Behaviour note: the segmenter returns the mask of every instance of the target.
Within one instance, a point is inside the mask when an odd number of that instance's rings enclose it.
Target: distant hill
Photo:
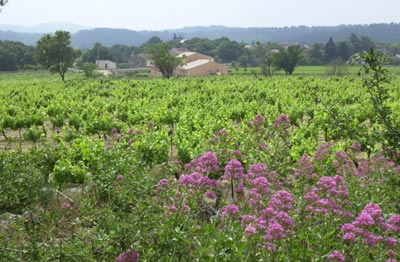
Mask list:
[[[326,43],[331,36],[336,41],[347,39],[352,33],[368,36],[377,42],[388,43],[400,42],[400,23],[392,23],[390,24],[350,25],[328,26],[315,26],[311,27],[303,26],[276,28],[237,28],[221,26],[189,27],[184,28],[159,31],[137,31],[125,29],[119,29],[101,28],[80,30],[72,35],[72,45],[76,48],[86,49],[91,47],[97,42],[107,46],[117,44],[121,44],[139,46],[153,36],[158,36],[164,41],[172,39],[174,35],[189,39],[196,37],[214,39],[222,37],[227,37],[233,40],[240,42],[250,43],[258,41],[263,42],[282,42],[311,44],[317,42],[321,42]],[[19,33],[7,31],[0,31],[0,40],[5,40],[20,41],[29,45],[34,45],[42,34],[34,33]]]
[[[169,40],[173,38],[173,33],[166,31],[136,31],[124,29],[97,28],[92,30],[82,30],[77,33],[73,34],[71,42],[74,47],[83,49],[93,47],[96,42],[98,42],[106,46],[111,46],[115,44],[122,44],[130,46],[138,46],[142,44],[146,41],[153,36],[157,36],[164,40]]]
[[[327,26],[316,26],[310,27],[304,26],[300,26],[277,28],[234,28],[221,26],[201,27],[189,27],[170,31],[187,38],[200,37],[206,37],[213,39],[225,36],[233,40],[240,42],[250,43],[254,41],[267,42],[273,42],[306,43],[311,44],[317,42],[327,42],[330,36],[336,41],[345,40],[353,33],[368,36],[378,42],[389,43],[400,42],[400,23],[392,23],[390,24],[351,25]]]
[[[27,45],[36,45],[36,42],[40,39],[43,34],[37,33],[21,33],[10,31],[0,31],[0,40],[5,40],[16,41],[21,42]]]
[[[37,25],[30,26],[26,26],[4,25],[0,25],[0,31],[9,31],[21,33],[53,33],[58,30],[62,30],[72,32],[70,33],[75,33],[81,30],[87,29],[91,29],[89,27],[68,23],[46,23]]]

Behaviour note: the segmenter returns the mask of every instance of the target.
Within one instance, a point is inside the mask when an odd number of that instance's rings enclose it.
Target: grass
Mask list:
[[[0,80],[11,80],[9,79],[18,80],[43,80],[43,79],[56,81],[60,80],[59,74],[52,74],[47,71],[41,70],[37,71],[29,71],[7,72],[0,72]],[[298,66],[293,73],[293,75],[298,76],[332,76],[329,72],[332,68],[328,66]],[[236,76],[239,75],[260,75],[261,71],[259,67],[239,68],[234,67],[230,67],[228,74]],[[121,72],[117,78],[139,78],[141,79],[149,77],[148,72],[136,72],[132,74]],[[66,74],[66,80],[78,80],[85,79],[83,73],[71,71]],[[343,75],[356,75],[359,70],[359,66],[348,66],[343,70]],[[400,75],[400,66],[388,66],[390,65],[384,67],[389,70],[390,74],[395,75]],[[280,76],[284,76],[285,74],[284,70],[274,71],[274,75]]]
[[[293,73],[293,75],[317,76],[330,76],[329,71],[333,68],[329,66],[298,66]],[[260,68],[256,67],[249,68],[229,68],[229,75],[250,75],[261,74]],[[359,66],[349,66],[345,68],[344,74],[355,75],[359,72]],[[400,75],[400,66],[389,66],[389,65],[384,68],[388,69],[391,74],[396,75]],[[285,75],[285,73],[282,69],[273,73],[276,75]]]

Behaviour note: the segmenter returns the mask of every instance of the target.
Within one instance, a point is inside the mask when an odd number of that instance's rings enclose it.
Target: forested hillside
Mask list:
[[[226,37],[239,42],[250,43],[258,41],[265,43],[270,42],[310,43],[320,42],[324,42],[331,37],[338,41],[345,40],[351,33],[368,36],[376,42],[391,43],[400,42],[400,23],[392,23],[390,24],[351,25],[329,26],[320,26],[308,27],[304,26],[275,28],[238,28],[219,26],[197,27],[190,27],[160,31],[137,31],[125,29],[120,29],[100,28],[89,30],[82,30],[72,35],[72,45],[76,48],[90,48],[97,42],[107,46],[111,46],[115,44],[133,45],[137,46],[144,43],[153,36],[157,36],[163,40],[171,40],[174,36],[179,36],[190,39],[196,37],[214,39],[222,37]],[[41,33],[18,33],[7,31],[0,31],[0,40],[20,41],[28,45],[34,45],[41,36]]]

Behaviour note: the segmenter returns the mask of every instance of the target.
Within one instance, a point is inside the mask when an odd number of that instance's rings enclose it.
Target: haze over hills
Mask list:
[[[68,31],[72,33],[75,33],[81,30],[87,29],[91,29],[90,27],[78,25],[77,24],[65,23],[45,23],[41,24],[29,26],[8,25],[0,24],[0,31],[11,31],[21,33],[53,33],[57,30],[63,30]]]
[[[239,42],[250,43],[258,41],[263,42],[277,42],[300,43],[311,44],[317,42],[326,43],[330,36],[336,41],[345,40],[353,33],[368,36],[377,42],[388,43],[400,42],[400,23],[392,23],[390,24],[350,25],[328,26],[314,26],[310,27],[304,26],[273,28],[245,28],[218,26],[209,26],[187,27],[179,29],[171,29],[159,31],[137,31],[126,29],[118,29],[104,28],[88,29],[84,27],[75,25],[71,25],[70,29],[59,24],[51,24],[51,26],[46,26],[30,27],[30,33],[25,33],[10,31],[4,31],[4,27],[0,26],[0,40],[20,41],[29,45],[35,45],[42,35],[47,32],[53,32],[60,28],[72,32],[72,45],[76,48],[86,49],[93,47],[96,42],[109,46],[116,44],[122,44],[132,46],[139,46],[153,36],[157,36],[165,41],[170,40],[175,36],[179,36],[188,39],[196,37],[214,39],[222,37],[226,37]]]

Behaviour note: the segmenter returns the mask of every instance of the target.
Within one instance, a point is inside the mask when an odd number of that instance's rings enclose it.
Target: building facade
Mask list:
[[[128,67],[131,68],[146,68],[150,66],[151,66],[151,56],[148,54],[144,53],[140,53],[133,56],[129,59],[128,60]]]
[[[116,70],[117,68],[116,63],[112,61],[108,60],[96,60],[96,69],[99,70]]]

